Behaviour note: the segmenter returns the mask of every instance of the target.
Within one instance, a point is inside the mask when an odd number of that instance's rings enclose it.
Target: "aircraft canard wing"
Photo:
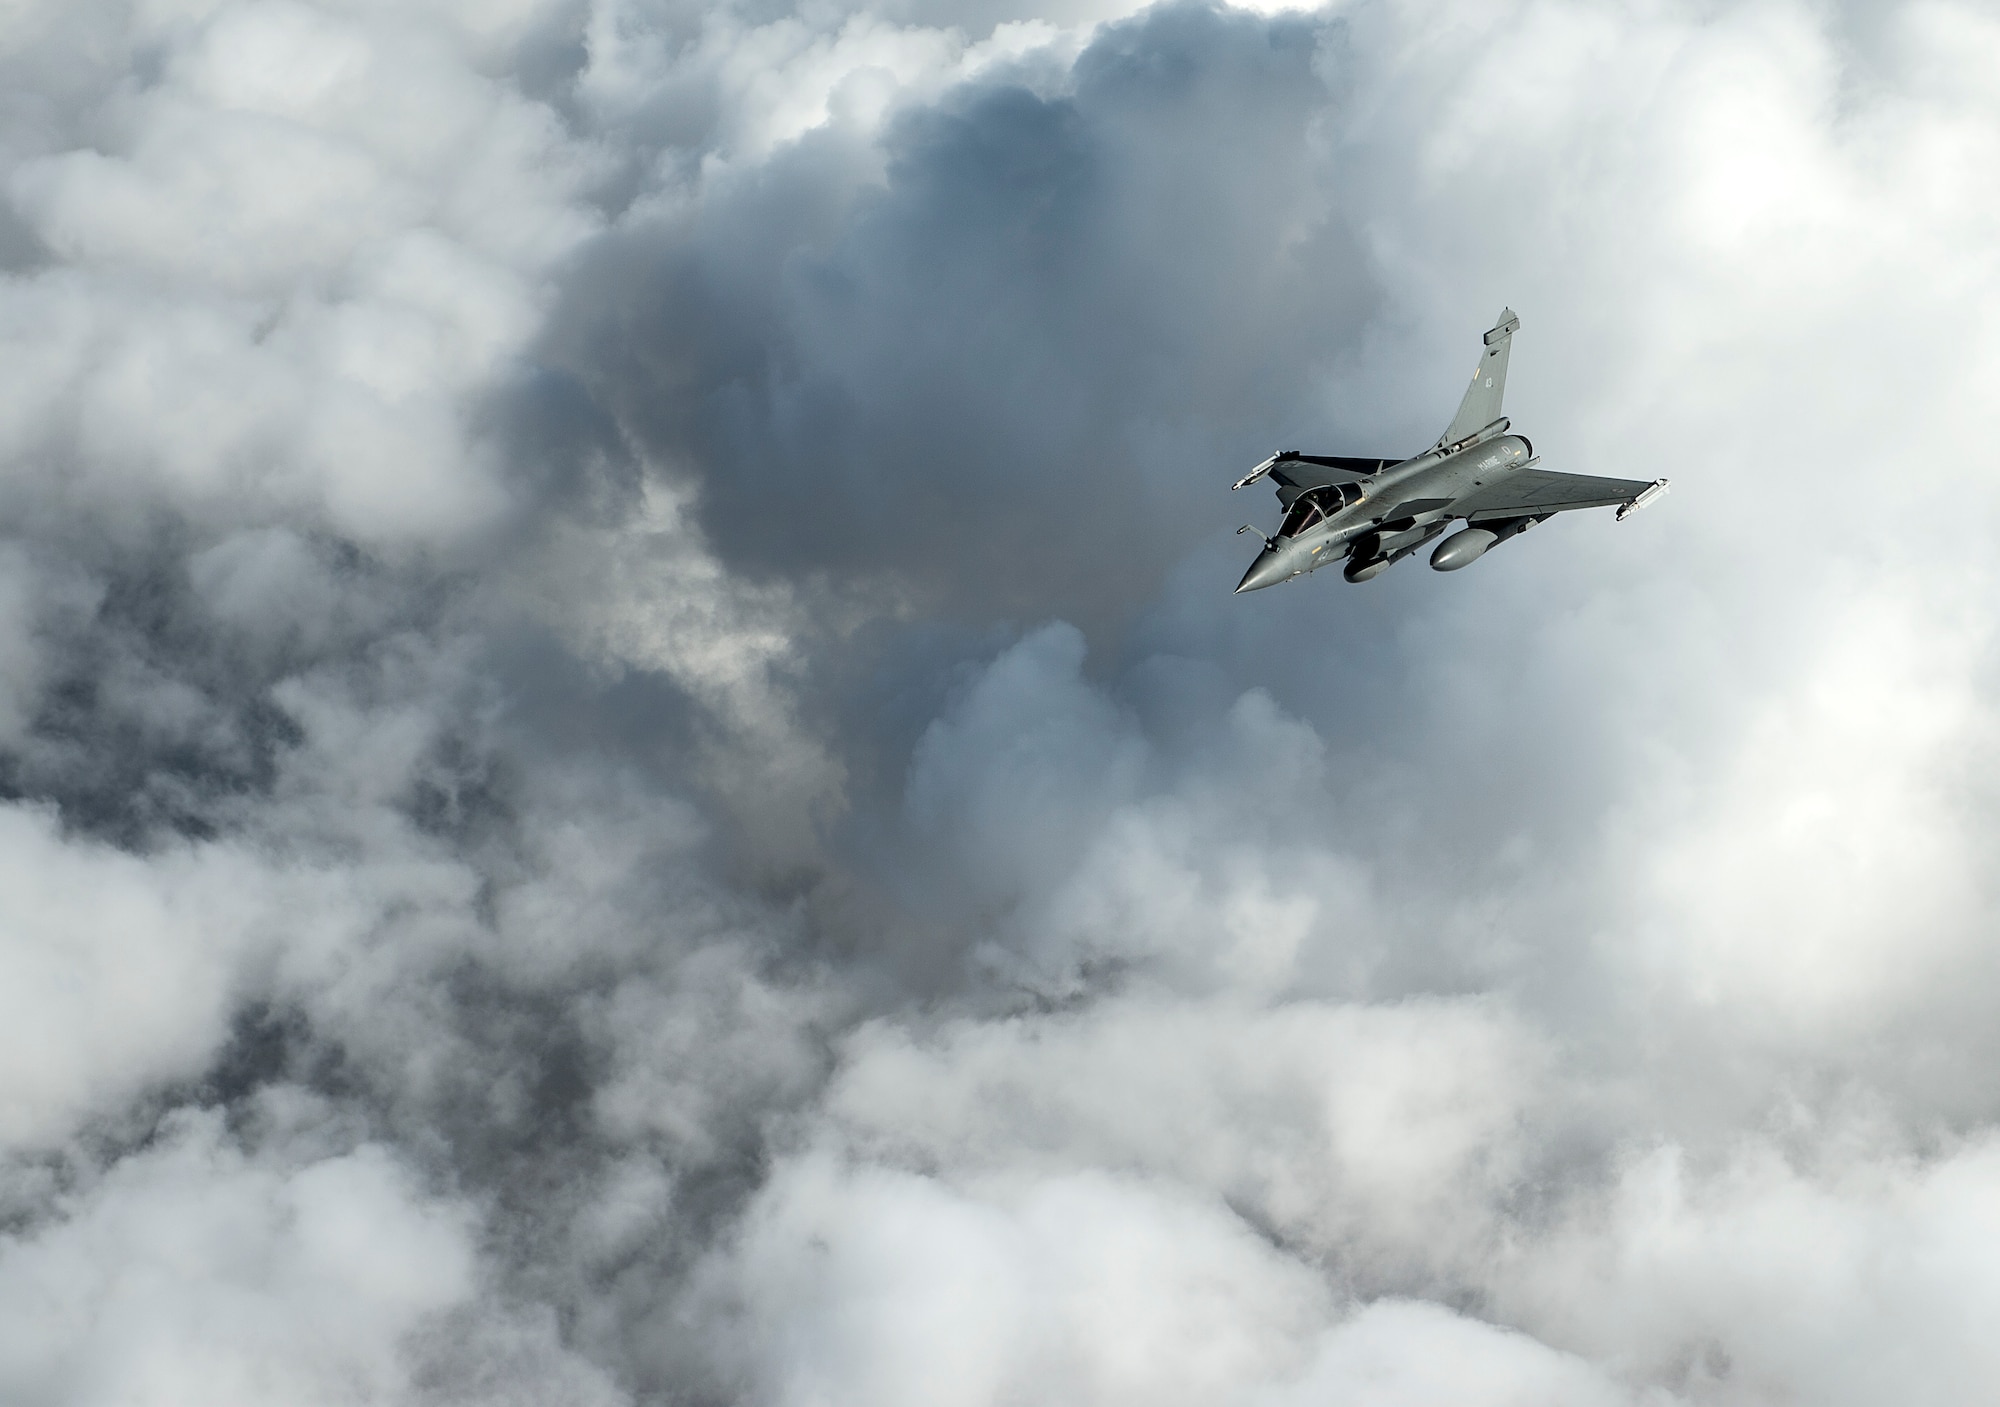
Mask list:
[[[1531,468],[1518,470],[1461,498],[1452,505],[1453,512],[1474,523],[1525,516],[1541,516],[1567,510],[1626,504],[1654,486],[1652,481],[1637,481],[1569,474]]]
[[[1519,328],[1519,318],[1509,309],[1503,309],[1494,326],[1483,335],[1483,348],[1471,382],[1451,423],[1439,441],[1440,445],[1453,444],[1500,420],[1512,334]]]
[[[1383,469],[1404,462],[1404,458],[1388,458],[1298,455],[1288,462],[1303,466],[1311,466],[1337,475],[1354,477],[1327,478],[1324,482],[1350,482],[1379,473]]]
[[[1302,494],[1313,488],[1337,484],[1359,483],[1404,460],[1378,458],[1292,455],[1280,461],[1268,472],[1276,487],[1281,505],[1287,509]]]

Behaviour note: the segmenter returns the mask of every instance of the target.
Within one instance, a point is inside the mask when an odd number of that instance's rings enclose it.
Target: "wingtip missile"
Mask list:
[[[1669,479],[1661,478],[1655,481],[1631,500],[1618,508],[1615,519],[1622,522],[1631,514],[1645,507],[1668,491],[1669,487]]]
[[[1251,485],[1260,479],[1279,463],[1299,456],[1298,450],[1276,452],[1231,486],[1232,491]]]

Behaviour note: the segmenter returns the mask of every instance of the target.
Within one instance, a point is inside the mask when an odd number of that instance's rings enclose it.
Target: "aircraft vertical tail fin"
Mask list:
[[[1471,383],[1452,422],[1440,440],[1440,445],[1453,443],[1484,428],[1500,418],[1512,334],[1519,328],[1519,318],[1509,309],[1503,309],[1493,328],[1484,334],[1484,346]]]

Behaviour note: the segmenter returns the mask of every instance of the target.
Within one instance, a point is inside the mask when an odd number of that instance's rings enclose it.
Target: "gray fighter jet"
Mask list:
[[[1528,439],[1511,433],[1501,410],[1511,339],[1520,321],[1507,309],[1485,335],[1482,355],[1457,414],[1436,444],[1418,456],[1402,460],[1311,456],[1289,450],[1273,455],[1232,486],[1239,490],[1267,476],[1275,483],[1285,516],[1275,537],[1246,524],[1239,532],[1256,532],[1266,545],[1235,589],[1240,593],[1287,581],[1335,561],[1345,561],[1344,576],[1348,582],[1365,582],[1444,533],[1455,519],[1468,525],[1438,545],[1429,560],[1433,569],[1449,572],[1467,566],[1490,549],[1562,511],[1616,505],[1619,521],[1667,491],[1668,480],[1637,481],[1558,473],[1540,469]]]

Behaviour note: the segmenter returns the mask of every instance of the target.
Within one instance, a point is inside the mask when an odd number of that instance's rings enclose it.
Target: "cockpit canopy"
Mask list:
[[[1359,501],[1364,491],[1356,484],[1337,484],[1314,487],[1300,494],[1290,507],[1279,530],[1280,537],[1295,538],[1343,508]]]

